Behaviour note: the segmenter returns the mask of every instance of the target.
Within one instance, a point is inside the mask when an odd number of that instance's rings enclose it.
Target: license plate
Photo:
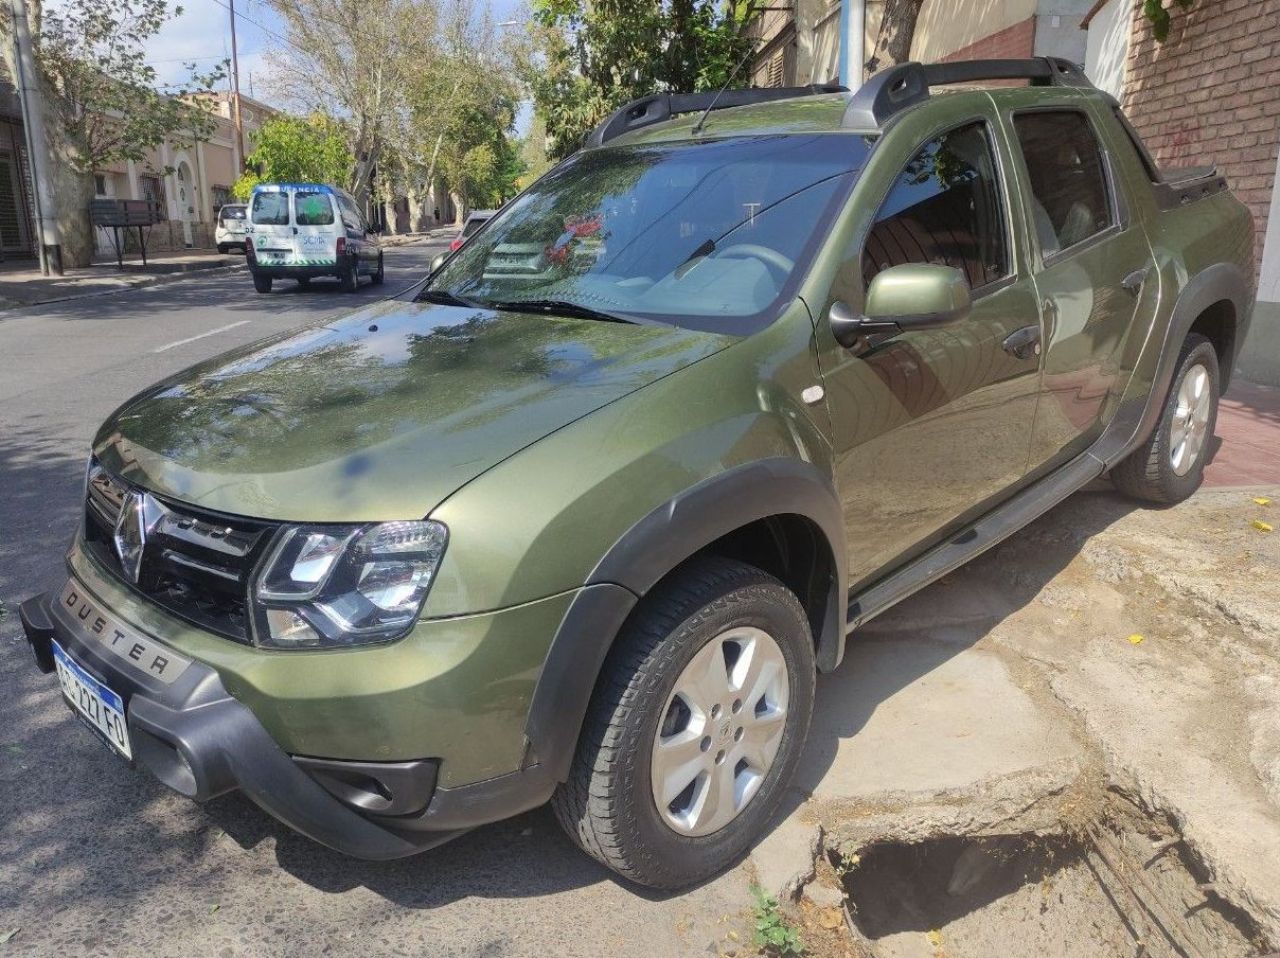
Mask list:
[[[56,669],[63,692],[73,707],[93,729],[101,735],[112,748],[128,759],[132,759],[131,748],[126,727],[124,703],[120,695],[101,683],[76,662],[55,640],[52,647]]]

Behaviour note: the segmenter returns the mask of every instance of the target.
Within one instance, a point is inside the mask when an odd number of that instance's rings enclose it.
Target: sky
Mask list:
[[[198,69],[212,69],[220,60],[230,57],[230,0],[175,0],[184,12],[166,23],[146,47],[147,60],[157,70],[161,83],[183,83],[190,75],[185,65],[193,61]],[[266,53],[271,47],[283,45],[278,38],[285,32],[279,19],[265,0],[235,0],[237,44],[241,93],[276,106],[266,70]],[[520,16],[527,0],[490,0],[495,20],[501,22]],[[529,121],[529,110],[525,107],[517,118],[517,132],[523,132]]]

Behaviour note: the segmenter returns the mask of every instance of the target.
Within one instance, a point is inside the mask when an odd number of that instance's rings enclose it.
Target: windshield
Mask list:
[[[251,219],[254,224],[263,225],[289,225],[289,194],[282,191],[260,191],[253,194],[251,209]]]
[[[520,303],[567,304],[627,318],[655,320],[693,328],[746,333],[773,319],[791,293],[846,188],[867,157],[869,140],[851,135],[814,134],[770,136],[602,149],[580,153],[543,177],[496,216],[433,277],[427,290],[483,306],[517,309]]]

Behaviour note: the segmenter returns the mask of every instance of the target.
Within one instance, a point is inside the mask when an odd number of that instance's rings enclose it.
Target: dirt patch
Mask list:
[[[1107,794],[1100,819],[1071,825],[1058,834],[1025,833],[982,836],[948,836],[915,843],[882,843],[833,860],[833,867],[843,875],[854,941],[872,958],[1043,958],[1107,958],[1111,956],[1180,956],[1184,958],[1249,958],[1271,950],[1256,925],[1247,915],[1218,898],[1203,866],[1195,859],[1168,818],[1149,812],[1114,789]]]

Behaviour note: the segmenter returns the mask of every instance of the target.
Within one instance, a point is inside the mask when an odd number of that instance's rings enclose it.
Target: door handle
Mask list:
[[[1001,347],[1011,355],[1020,360],[1027,360],[1039,355],[1041,351],[1041,333],[1039,325],[1029,325],[1016,330],[1004,339]]]
[[[1131,294],[1138,295],[1141,291],[1149,271],[1149,267],[1143,267],[1128,274],[1121,282],[1121,286]]]

